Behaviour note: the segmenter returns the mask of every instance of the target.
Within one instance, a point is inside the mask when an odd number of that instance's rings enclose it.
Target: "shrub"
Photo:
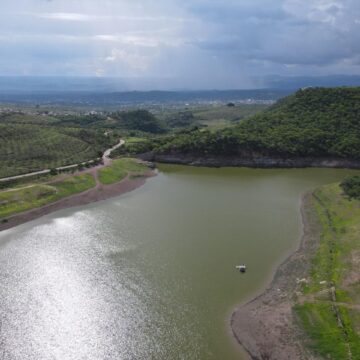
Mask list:
[[[340,185],[343,190],[345,194],[351,198],[354,198],[359,199],[360,197],[360,176],[356,175],[357,176],[351,176],[347,177],[342,181]]]

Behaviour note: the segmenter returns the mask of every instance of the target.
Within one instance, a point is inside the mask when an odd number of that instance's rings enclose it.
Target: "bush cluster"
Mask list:
[[[345,194],[351,198],[360,199],[360,176],[356,175],[357,176],[351,176],[347,177],[342,181],[340,185]]]

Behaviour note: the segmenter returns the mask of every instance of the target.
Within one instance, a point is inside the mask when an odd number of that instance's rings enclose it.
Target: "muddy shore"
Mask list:
[[[264,292],[249,302],[236,308],[231,317],[231,327],[233,334],[236,339],[249,355],[251,360],[307,360],[317,359],[305,349],[304,342],[305,335],[297,325],[292,308],[296,301],[298,292],[300,288],[301,279],[306,277],[310,268],[310,258],[318,246],[321,230],[312,203],[312,193],[306,193],[301,200],[301,210],[303,230],[299,248],[284,261],[277,269],[272,281]]]
[[[134,177],[128,176],[123,180],[118,183],[107,185],[97,184],[97,186],[81,193],[75,194],[44,206],[20,213],[7,218],[7,222],[3,223],[0,223],[0,231],[12,228],[13,227],[41,217],[48,214],[61,209],[84,205],[103,200],[118,196],[136,189],[143,185],[146,181],[147,178],[157,175],[155,171],[149,171],[140,177]]]

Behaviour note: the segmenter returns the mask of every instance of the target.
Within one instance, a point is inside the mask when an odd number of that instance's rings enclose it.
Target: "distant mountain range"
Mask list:
[[[203,90],[191,91],[187,90],[165,91],[127,91],[126,79],[114,78],[68,77],[30,77],[0,76],[0,103],[62,105],[101,106],[133,105],[144,104],[190,103],[219,101],[223,102],[232,101],[274,101],[291,93],[301,87],[360,86],[360,76],[348,76],[338,75],[336,76],[312,77],[297,77],[269,76],[262,79],[263,89],[217,90]]]
[[[356,75],[332,75],[330,76],[296,76],[292,77],[280,76],[269,76],[265,77],[264,83],[266,84],[266,87],[277,89],[287,89],[296,90],[300,88],[309,87],[327,87],[350,86],[360,86],[360,76]]]

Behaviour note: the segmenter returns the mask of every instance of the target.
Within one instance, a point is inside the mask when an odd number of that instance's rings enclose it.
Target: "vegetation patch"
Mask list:
[[[360,299],[359,275],[360,223],[360,200],[351,200],[344,195],[339,184],[332,184],[316,190],[313,195],[313,205],[322,227],[321,237],[319,246],[312,260],[312,268],[299,303],[294,307],[294,311],[300,324],[308,335],[309,345],[315,353],[329,359],[339,360],[348,359],[360,359],[360,341],[359,328],[360,314],[359,309],[356,305]]]
[[[100,182],[106,185],[115,183],[120,181],[124,179],[129,173],[133,175],[141,175],[145,173],[148,169],[144,164],[138,163],[136,159],[128,158],[118,159],[113,161],[110,166],[103,168],[98,171],[99,177]]]
[[[268,105],[258,104],[237,104],[231,107],[220,104],[215,105],[199,105],[178,109],[164,109],[157,114],[159,118],[163,120],[169,128],[189,128],[194,126],[203,127],[208,127],[212,129],[219,129],[233,125],[246,118],[267,109]]]
[[[351,198],[359,199],[360,197],[360,176],[349,176],[342,181],[341,185],[340,185],[343,190],[345,194]]]
[[[166,132],[165,125],[162,121],[156,118],[153,114],[146,110],[137,110],[133,111],[111,113],[111,117],[118,122],[119,126],[129,130],[137,130],[145,132],[154,133],[162,133]]]
[[[75,176],[69,177],[64,180],[54,183],[53,184],[56,188],[60,197],[64,197],[68,196],[85,191],[91,188],[95,187],[96,183],[94,177],[90,174],[82,174]]]
[[[68,196],[85,191],[95,186],[95,181],[92,175],[88,174],[81,174],[83,175],[74,176],[67,178],[61,181],[49,184],[33,184],[0,192],[0,218],[5,218],[18,213],[36,208],[61,199]]]
[[[223,128],[227,126],[235,124],[268,108],[268,105],[254,104],[237,104],[233,106],[215,106],[204,108],[197,109],[193,112],[194,114],[194,120],[201,124],[216,128]]]
[[[0,178],[13,176],[26,173],[68,165],[75,164],[97,158],[102,151],[111,146],[114,139],[105,136],[102,131],[60,127],[23,124],[0,124]]]
[[[323,357],[326,359],[349,359],[350,353],[353,359],[360,359],[360,338],[357,332],[355,331],[347,308],[342,306],[338,307],[343,323],[340,327],[331,304],[325,303],[304,303],[306,304],[294,306],[294,310],[311,340],[309,344],[315,354]]]

